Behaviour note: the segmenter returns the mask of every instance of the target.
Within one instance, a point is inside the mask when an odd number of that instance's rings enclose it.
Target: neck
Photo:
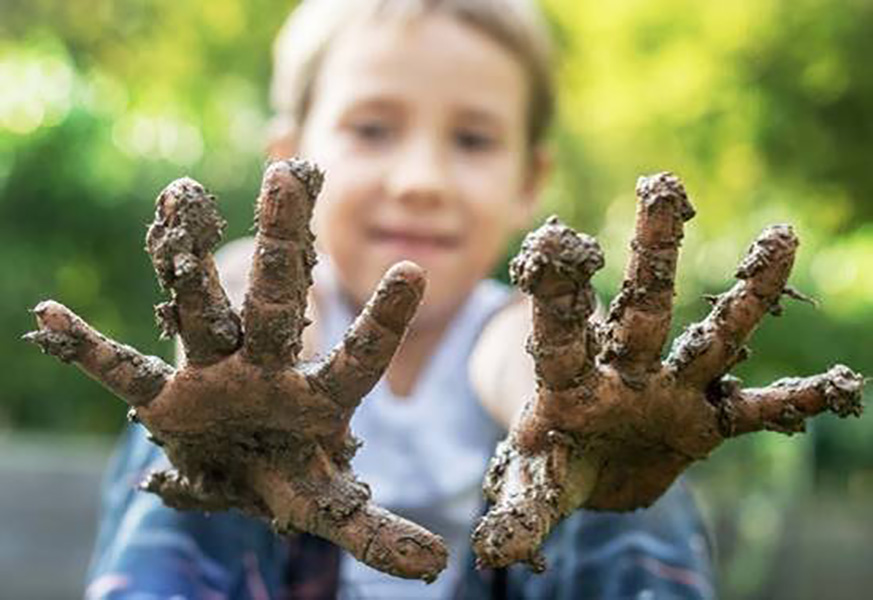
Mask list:
[[[394,355],[385,374],[385,378],[393,395],[398,398],[404,398],[410,396],[430,359],[436,351],[447,329],[464,302],[462,298],[457,304],[445,310],[439,311],[432,311],[420,306],[419,311],[405,335],[403,340]],[[363,305],[350,300],[346,297],[348,304],[355,315],[361,311]]]
[[[394,396],[402,398],[410,395],[426,366],[430,357],[434,354],[448,326],[448,320],[439,324],[433,324],[429,327],[413,327],[409,329],[403,341],[394,356],[386,372],[386,380]]]

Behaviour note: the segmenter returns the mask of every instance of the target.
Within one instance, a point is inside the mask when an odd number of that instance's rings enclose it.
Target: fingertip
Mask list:
[[[473,551],[479,567],[494,568],[503,568],[519,562],[538,565],[542,563],[538,550],[542,540],[541,524],[535,516],[522,514],[510,507],[494,507],[481,519],[472,536]]]
[[[682,181],[673,173],[669,171],[664,171],[649,175],[643,175],[638,178],[635,189],[637,195],[641,200],[652,199],[652,200],[666,196],[675,195],[687,196]]]
[[[828,408],[833,412],[842,417],[853,415],[860,416],[864,410],[863,401],[863,392],[866,382],[866,378],[845,365],[837,364],[829,369],[825,376],[827,383],[825,390]]]
[[[381,324],[398,333],[404,331],[417,311],[423,297],[426,281],[424,270],[416,264],[410,261],[402,261],[392,266],[383,276],[366,309],[373,318]]]
[[[311,237],[309,226],[315,202],[323,183],[323,172],[313,163],[299,159],[284,159],[269,163],[265,169],[255,214],[256,224],[260,231],[272,237],[303,240]]]
[[[293,180],[303,186],[310,200],[314,201],[320,192],[324,179],[324,173],[315,163],[299,158],[291,158],[270,162],[265,170],[262,182],[262,187],[275,186],[283,187]]]
[[[190,240],[191,250],[197,257],[202,257],[216,247],[222,237],[226,224],[219,212],[215,198],[202,184],[187,176],[173,181],[164,188],[157,197],[155,219],[149,227],[146,236],[146,249],[154,257],[156,253],[165,252],[174,253],[178,251],[179,240],[180,236]]]
[[[566,282],[574,286],[584,284],[605,264],[603,253],[596,239],[591,236],[577,232],[562,222],[555,216],[550,216],[543,225],[525,237],[520,251],[510,264],[510,275],[513,283],[526,293],[535,295],[540,291],[541,284]]]
[[[385,279],[390,282],[395,281],[400,282],[415,290],[419,297],[423,294],[427,283],[425,270],[414,262],[408,260],[404,260],[393,265],[385,274]]]
[[[297,179],[293,174],[286,160],[277,160],[269,163],[265,168],[262,179],[262,186],[265,187],[279,185],[279,186],[286,185],[289,179]]]
[[[447,566],[448,552],[443,539],[419,526],[410,522],[397,520],[393,522],[387,520],[368,546],[365,562],[378,569],[406,579],[419,579],[431,584]]]
[[[185,176],[174,180],[165,187],[156,198],[156,206],[162,217],[166,219],[172,218],[182,201],[186,199],[191,200],[197,200],[204,198],[208,195],[204,186],[189,176]]]
[[[41,328],[46,327],[52,329],[56,329],[60,327],[66,327],[69,323],[72,313],[67,307],[60,303],[53,300],[43,300],[36,305],[31,311],[35,316],[38,324]]]
[[[766,227],[757,237],[738,267],[735,276],[739,279],[749,279],[765,272],[773,273],[780,279],[787,279],[799,244],[799,240],[792,226],[787,224],[779,224]],[[780,293],[784,286],[784,281],[779,289]]]
[[[30,311],[32,313],[37,317],[43,316],[46,312],[56,309],[54,308],[59,305],[56,301],[50,300],[42,300],[33,307]]]
[[[786,248],[793,249],[799,245],[799,239],[792,225],[783,223],[784,224],[776,224],[766,227],[759,236],[758,240],[769,239],[775,240]]]

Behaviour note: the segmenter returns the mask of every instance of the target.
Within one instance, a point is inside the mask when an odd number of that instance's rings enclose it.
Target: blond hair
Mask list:
[[[304,122],[311,104],[315,82],[322,61],[331,43],[349,24],[367,19],[388,17],[410,19],[430,14],[447,15],[482,32],[515,56],[524,69],[529,83],[529,100],[527,124],[528,143],[531,147],[542,140],[551,121],[554,110],[554,97],[551,70],[551,46],[547,28],[533,0],[302,0],[283,25],[274,43],[273,56],[274,61],[271,88],[271,103],[276,115],[272,127],[274,136],[298,131]]]

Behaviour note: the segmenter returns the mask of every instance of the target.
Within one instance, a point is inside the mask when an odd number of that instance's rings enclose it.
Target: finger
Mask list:
[[[233,310],[222,287],[213,261],[212,252],[219,241],[225,224],[218,213],[214,198],[197,182],[189,178],[182,178],[175,181],[165,188],[157,199],[155,219],[148,231],[146,239],[147,248],[161,286],[171,294],[171,300],[156,307],[156,313],[164,335],[170,337],[178,333],[182,340],[187,362],[196,365],[211,364],[232,353],[239,347],[241,335],[239,318]]]
[[[533,330],[528,342],[528,350],[534,358],[539,384],[553,390],[560,390],[576,386],[593,368],[593,359],[597,352],[592,327],[588,320],[596,306],[596,298],[590,280],[593,274],[604,265],[603,253],[593,237],[577,233],[554,217],[550,217],[545,224],[525,238],[520,252],[510,264],[510,273],[514,284],[533,297]]]
[[[730,379],[719,386],[720,400],[717,405],[719,412],[719,425],[723,435],[729,437],[762,430],[768,430],[789,434],[805,431],[805,419],[829,410],[841,417],[860,416],[863,410],[862,395],[865,379],[844,365],[836,365],[825,373],[809,377],[782,379],[767,387],[740,389]]]
[[[490,465],[483,488],[486,498],[493,505],[477,525],[472,536],[473,549],[479,566],[495,568],[505,567],[517,562],[526,562],[537,572],[545,570],[545,562],[539,552],[539,548],[554,526],[569,513],[583,504],[592,489],[596,476],[592,468],[573,455],[572,446],[564,436],[554,433],[550,438],[549,447],[535,454],[525,454],[519,450],[511,437],[500,444]],[[572,480],[568,475],[572,472],[576,475]]]
[[[676,267],[685,222],[691,219],[695,213],[680,179],[669,173],[661,173],[648,177],[641,177],[636,186],[637,202],[635,235],[630,245],[631,252],[621,291],[611,304],[607,320],[606,357],[611,359],[622,373],[639,376],[660,366],[660,356],[670,328]]]
[[[359,560],[373,568],[405,579],[420,579],[431,583],[446,566],[448,555],[443,539],[414,523],[391,513],[369,502],[357,511],[338,528],[326,530],[324,537],[343,548]]]
[[[175,469],[151,472],[145,480],[139,486],[141,490],[157,494],[167,506],[180,510],[195,510],[209,512],[216,512],[229,510],[235,506],[226,495],[212,493],[202,485],[192,481],[175,470]]]
[[[314,380],[315,384],[325,390],[338,403],[347,407],[355,407],[380,379],[401,341],[408,325],[414,315],[423,296],[426,282],[423,270],[412,262],[405,261],[395,265],[386,273],[372,297],[341,342],[317,369]]]
[[[778,302],[785,289],[799,241],[789,225],[775,225],[767,228],[760,234],[739,266],[736,276],[739,280],[730,290],[719,297],[710,313],[702,322],[689,326],[676,340],[666,363],[685,380],[694,385],[705,386],[725,373],[748,352],[744,346],[763,316],[778,309]]]
[[[25,335],[24,339],[38,345],[44,352],[55,356],[64,362],[72,362],[94,379],[101,383],[133,407],[148,405],[160,392],[173,374],[173,369],[155,356],[143,356],[131,347],[120,344],[101,335],[66,307],[51,300],[42,302],[33,309],[40,330]]]
[[[312,282],[311,271],[316,261],[313,245],[314,238],[309,227],[313,207],[323,181],[323,173],[313,164],[297,159],[274,161],[266,170],[256,208],[256,246],[243,311],[245,335],[245,352],[248,359],[257,364],[271,364],[282,366],[295,361],[302,347],[301,334],[307,323],[305,316],[307,294]]]
[[[281,534],[296,530],[309,532],[329,540],[372,568],[401,578],[433,581],[447,564],[447,551],[442,538],[413,523],[376,506],[369,501],[369,489],[348,473],[338,474],[327,480],[295,486],[286,481],[282,475],[274,471],[260,470],[256,475],[256,482],[274,519],[274,526]]]

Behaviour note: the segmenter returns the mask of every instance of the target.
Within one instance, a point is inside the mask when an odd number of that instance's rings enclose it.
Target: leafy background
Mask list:
[[[783,376],[815,373],[839,361],[873,373],[873,68],[873,3],[865,1],[785,0],[622,0],[607,3],[543,0],[559,50],[560,115],[552,136],[558,166],[547,193],[546,208],[601,239],[609,261],[597,284],[607,298],[618,288],[634,210],[633,189],[637,175],[667,169],[681,174],[699,212],[686,237],[680,268],[677,324],[700,318],[707,308],[700,295],[724,290],[745,247],[764,226],[777,222],[794,223],[803,241],[791,284],[822,301],[818,309],[794,302],[780,319],[768,319],[753,341],[754,357],[736,373],[753,386]],[[263,164],[270,43],[292,2],[273,0],[76,0],[2,0],[0,10],[0,363],[6,366],[0,391],[0,432],[115,434],[124,424],[124,406],[72,369],[58,367],[16,339],[32,326],[26,308],[47,297],[59,298],[103,331],[146,352],[170,357],[171,346],[157,340],[151,308],[160,298],[142,245],[155,194],[169,181],[186,173],[207,184],[219,196],[232,239],[249,231],[251,206]],[[692,471],[699,494],[719,541],[720,586],[725,597],[816,597],[807,581],[826,581],[830,593],[851,587],[858,573],[845,566],[873,559],[873,543],[865,536],[873,517],[873,419],[843,421],[823,416],[802,436],[789,439],[771,434],[737,441]]]

